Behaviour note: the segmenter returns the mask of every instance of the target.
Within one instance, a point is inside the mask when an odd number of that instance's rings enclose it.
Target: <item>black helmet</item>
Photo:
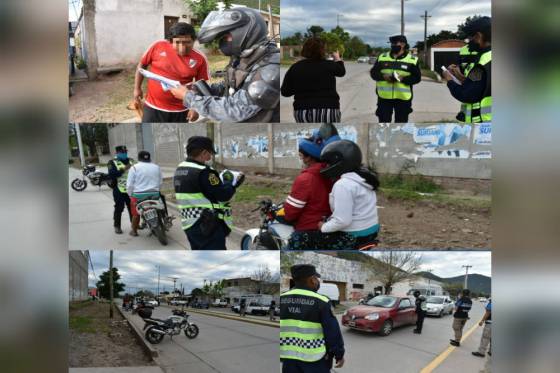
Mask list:
[[[415,290],[413,293],[414,297],[417,297],[421,295],[419,294],[421,294],[419,290]]]
[[[231,55],[240,56],[243,51],[263,42],[267,39],[268,29],[266,22],[258,10],[247,8],[234,8],[221,11],[213,11],[209,13],[201,26],[198,37],[199,42],[204,44],[220,38],[227,33],[232,33],[232,42]]]
[[[328,144],[322,151],[320,160],[329,165],[320,171],[323,176],[334,179],[339,177],[345,173],[355,171],[361,166],[362,158],[361,150],[354,142],[347,140],[340,140]]]

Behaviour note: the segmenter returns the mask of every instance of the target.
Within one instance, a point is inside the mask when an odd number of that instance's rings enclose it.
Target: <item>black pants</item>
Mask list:
[[[419,332],[421,332],[423,327],[423,323],[425,318],[425,312],[423,311],[419,312],[417,314],[416,330]]]
[[[401,100],[389,100],[378,98],[378,101],[376,115],[378,118],[380,123],[391,123],[392,121],[393,111],[395,115],[395,123],[407,123],[409,114],[413,111],[412,108],[412,100],[405,101]]]
[[[132,219],[130,201],[130,199],[127,193],[121,193],[116,186],[113,190],[113,196],[115,204],[114,207],[114,213],[113,217],[114,223],[114,227],[121,227],[121,218],[125,205],[126,205],[128,212],[130,221]]]
[[[328,360],[324,358],[316,362],[305,362],[297,360],[287,359],[282,360],[282,373],[329,373],[331,368],[332,363]]]
[[[226,250],[226,238],[230,231],[224,222],[220,221],[213,233],[209,235],[205,235],[201,232],[200,219],[190,228],[185,231],[192,250]]]
[[[187,116],[187,111],[183,112],[168,112],[155,109],[145,104],[143,108],[143,114],[142,123],[186,123],[187,121],[186,114]]]

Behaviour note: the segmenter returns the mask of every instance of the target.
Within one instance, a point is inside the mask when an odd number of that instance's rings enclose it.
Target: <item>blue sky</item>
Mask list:
[[[187,293],[194,288],[202,286],[205,279],[209,281],[216,281],[224,278],[249,277],[261,265],[267,265],[272,273],[279,273],[279,251],[164,251],[147,251],[115,250],[113,267],[117,267],[121,276],[121,281],[129,287],[148,289],[154,291],[157,287],[157,270],[156,265],[160,265],[160,290],[173,290],[173,281],[167,277],[180,277],[177,281],[177,288],[182,283]],[[109,251],[89,251],[94,268],[95,277],[90,266],[89,273],[89,286],[95,286],[101,273],[108,270],[109,262]]]
[[[401,13],[399,0],[303,0],[281,0],[281,37],[292,35],[296,31],[305,32],[310,25],[319,25],[328,31],[336,26],[337,14],[340,14],[340,26],[348,31],[353,35],[357,35],[368,44],[378,46],[387,46],[388,36],[400,33],[400,25]],[[427,9],[432,16],[428,22],[428,35],[444,30],[456,31],[457,25],[464,22],[467,17],[477,14],[491,16],[491,0],[406,0],[405,5],[405,33],[411,45],[423,39],[424,31],[424,20],[420,17]]]

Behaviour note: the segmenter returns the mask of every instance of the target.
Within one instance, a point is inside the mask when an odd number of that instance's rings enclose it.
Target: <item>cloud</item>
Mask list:
[[[378,46],[387,46],[388,36],[400,33],[401,17],[400,2],[393,0],[381,0],[365,2],[361,0],[324,0],[320,2],[312,0],[282,0],[281,11],[281,37],[289,36],[298,31],[304,33],[310,25],[319,25],[328,31],[337,25],[337,15],[339,15],[340,26],[353,35],[357,35],[368,44]],[[420,17],[427,9],[432,16],[428,22],[428,35],[444,30],[457,31],[457,25],[463,23],[468,16],[479,15],[491,15],[491,0],[411,0],[405,2],[405,33],[411,45],[423,40],[424,30],[424,20]]]
[[[190,251],[121,251],[114,251],[113,266],[117,268],[121,276],[121,281],[129,288],[148,289],[153,291],[157,288],[158,278],[158,271],[156,266],[160,265],[160,290],[172,290],[173,284],[171,277],[177,277],[177,287],[182,286],[188,291],[203,285],[204,280],[215,281],[225,278],[248,277],[261,265],[267,265],[273,274],[279,272],[279,253],[271,251],[251,251],[247,252],[235,251],[206,251],[202,252]],[[94,277],[90,267],[89,286],[94,286],[102,272],[107,271],[109,266],[109,251],[90,251],[95,273]]]

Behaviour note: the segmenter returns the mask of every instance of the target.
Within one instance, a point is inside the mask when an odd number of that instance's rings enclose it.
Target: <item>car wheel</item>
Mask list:
[[[443,317],[443,310],[441,310],[438,316],[439,318]]]
[[[383,336],[387,336],[390,334],[391,334],[393,327],[393,322],[390,320],[386,320],[383,324],[379,332],[379,334]]]

